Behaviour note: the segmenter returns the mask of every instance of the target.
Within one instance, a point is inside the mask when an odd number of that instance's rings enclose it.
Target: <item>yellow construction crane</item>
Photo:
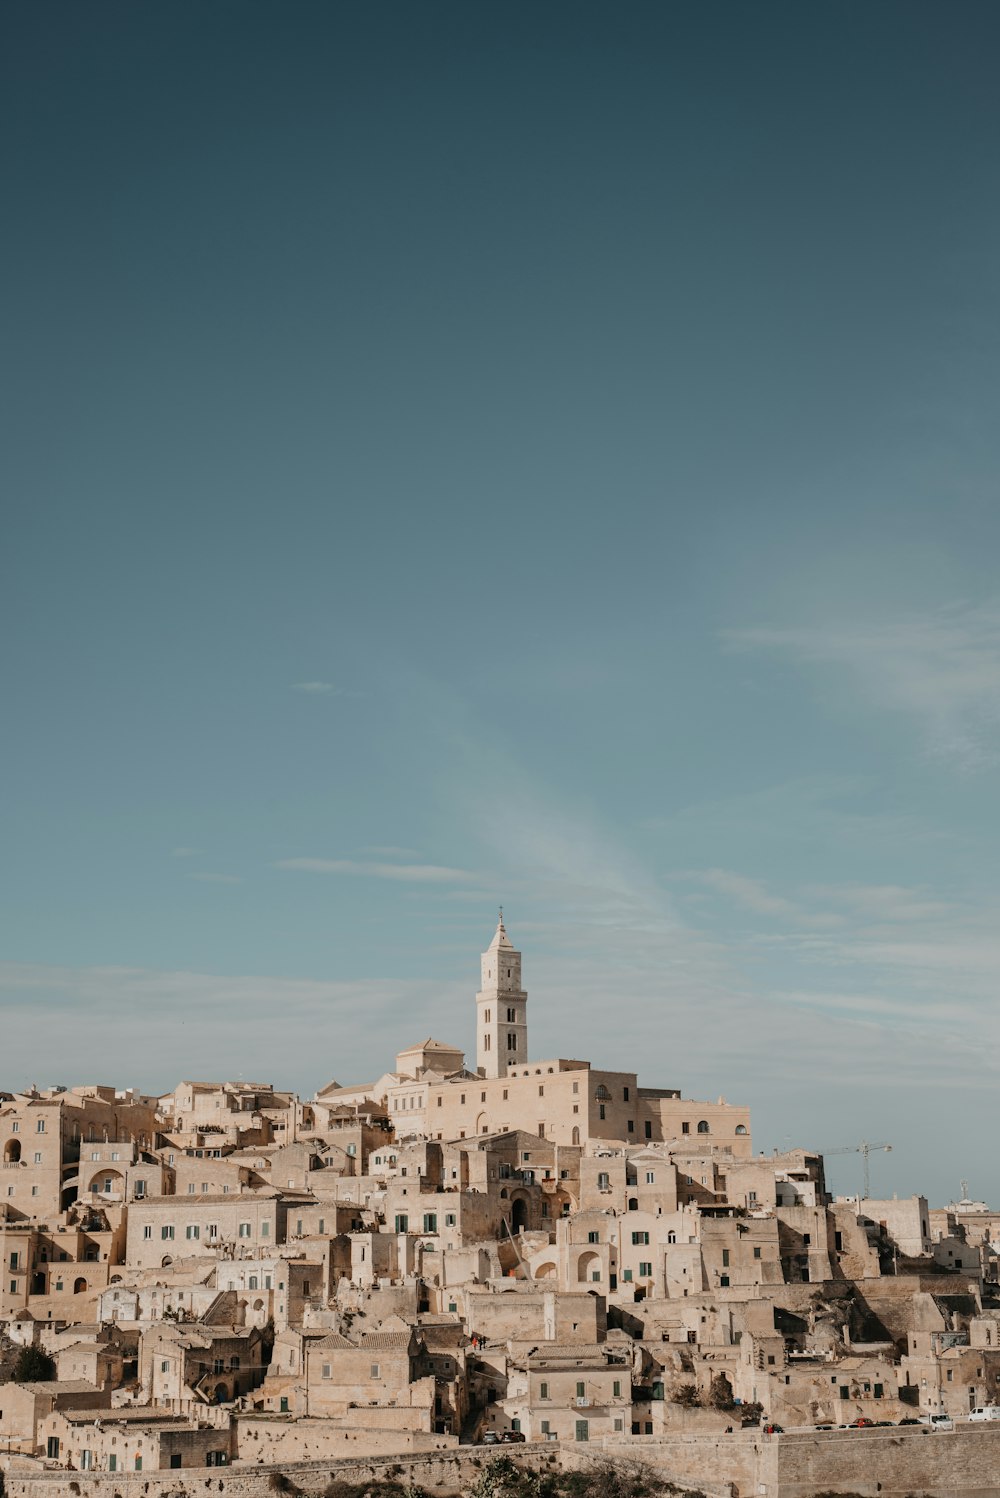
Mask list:
[[[840,1155],[858,1153],[862,1154],[864,1165],[864,1198],[868,1199],[870,1195],[870,1172],[869,1157],[871,1152],[876,1151],[891,1152],[893,1147],[890,1143],[873,1143],[863,1139],[858,1146],[846,1147],[825,1151],[824,1155]]]

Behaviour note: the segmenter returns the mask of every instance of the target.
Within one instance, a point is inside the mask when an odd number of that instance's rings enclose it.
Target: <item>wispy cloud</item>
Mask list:
[[[224,873],[204,871],[188,873],[188,878],[202,882],[233,885],[243,883],[242,877]]]
[[[855,678],[873,704],[909,715],[919,723],[927,751],[964,769],[977,769],[995,763],[1000,755],[1000,603],[974,607],[960,603],[925,614],[912,614],[882,622],[849,622],[823,627],[754,627],[726,630],[722,637],[733,650],[780,652],[806,665],[844,668]]]
[[[428,864],[400,864],[342,859],[292,858],[277,861],[275,866],[280,869],[315,873],[359,876],[406,882],[425,883],[450,883],[466,881],[474,877],[467,870]]]
[[[341,690],[331,683],[319,680],[310,680],[293,684],[291,689],[308,695],[337,695]]]
[[[715,868],[703,871],[690,873],[687,877],[728,897],[743,907],[762,915],[787,916],[797,914],[796,908],[790,901],[769,892],[761,881],[731,871]]]
[[[842,885],[811,886],[809,891],[813,896],[845,906],[858,917],[875,922],[888,922],[893,923],[934,920],[947,917],[957,911],[955,903],[936,899],[924,890],[895,885],[846,884]]]

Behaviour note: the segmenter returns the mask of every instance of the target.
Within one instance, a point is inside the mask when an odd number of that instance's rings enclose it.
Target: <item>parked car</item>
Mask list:
[[[869,1418],[863,1416],[850,1423],[849,1428],[869,1428],[874,1426],[875,1422]]]
[[[1000,1406],[994,1405],[977,1407],[970,1411],[968,1419],[975,1422],[1000,1420]]]
[[[778,1434],[783,1433],[784,1428],[775,1423],[767,1423],[762,1426],[763,1432],[769,1434]]]
[[[897,1422],[901,1426],[919,1425],[922,1423],[917,1417],[904,1417]]]
[[[480,1444],[498,1444],[500,1441],[500,1437],[496,1431],[488,1430],[480,1437]]]
[[[511,1430],[504,1430],[500,1435],[499,1440],[501,1444],[505,1444],[522,1443],[526,1441],[526,1437],[524,1433],[517,1430],[509,1429]]]
[[[950,1416],[942,1414],[938,1414],[925,1417],[927,1423],[932,1430],[945,1431],[954,1431],[954,1421]]]

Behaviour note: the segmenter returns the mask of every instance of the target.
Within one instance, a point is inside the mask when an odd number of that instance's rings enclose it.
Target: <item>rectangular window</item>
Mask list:
[[[690,1122],[682,1122],[681,1127],[682,1134],[690,1134]]]
[[[423,1220],[423,1231],[426,1233],[437,1233],[437,1213],[425,1213]]]
[[[136,1455],[134,1463],[134,1470],[139,1473],[142,1469],[142,1465],[143,1459],[141,1455]]]
[[[55,1437],[49,1437],[47,1441],[47,1457],[50,1459],[57,1459],[59,1456],[60,1445],[59,1438]]]
[[[579,1442],[587,1442],[589,1439],[589,1424],[587,1420],[577,1420],[575,1423],[575,1439]]]
[[[269,1237],[270,1233],[270,1224],[269,1220],[264,1220],[260,1226],[260,1233],[262,1237]]]
[[[36,1132],[40,1134],[45,1133],[45,1119],[38,1119],[36,1126]]]
[[[760,1260],[762,1251],[760,1246],[755,1246],[753,1250],[753,1256],[755,1260]]]
[[[160,1367],[161,1374],[165,1374],[169,1372],[170,1366],[169,1360],[161,1360]]]
[[[621,1398],[621,1380],[613,1380],[613,1398]]]
[[[376,1380],[380,1378],[380,1366],[377,1362],[370,1365],[370,1377]]]
[[[606,1172],[600,1172],[598,1175],[598,1190],[605,1191],[610,1189],[610,1175]]]
[[[579,1380],[576,1384],[576,1398],[585,1398],[586,1392],[585,1382]]]
[[[600,1240],[599,1231],[595,1230],[588,1231],[588,1243],[599,1243]]]
[[[631,1235],[631,1240],[633,1245],[648,1245],[649,1241],[649,1235],[648,1231],[633,1231]]]
[[[174,1226],[171,1224],[166,1224],[161,1227],[161,1240],[172,1240],[174,1237]]]
[[[606,1119],[606,1106],[602,1102],[599,1106],[599,1116],[601,1120]]]
[[[321,1370],[323,1379],[330,1379],[332,1376],[332,1369],[330,1363],[324,1363]]]
[[[144,1240],[151,1240],[153,1235],[152,1229],[152,1225],[146,1224],[143,1228],[143,1236]]]
[[[408,1230],[408,1214],[396,1214],[395,1221],[395,1229],[396,1233],[406,1233]]]
[[[238,1236],[241,1238],[249,1238],[251,1235],[251,1224],[248,1222],[241,1222],[238,1226]]]
[[[722,1249],[722,1263],[724,1267],[728,1267],[730,1264],[730,1249]]]
[[[646,1172],[646,1184],[655,1184],[655,1172],[650,1170]]]
[[[34,1154],[34,1163],[38,1164],[42,1163],[42,1152],[37,1150]]]
[[[193,1182],[187,1184],[187,1194],[195,1194],[195,1186]]]
[[[186,1239],[200,1239],[200,1225],[188,1225],[186,1228]]]
[[[547,1381],[540,1382],[539,1396],[541,1400],[549,1400],[549,1387]]]
[[[730,1277],[727,1273],[720,1276],[720,1287],[728,1287],[730,1284]]]
[[[624,1268],[622,1276],[624,1282],[631,1282],[633,1278],[633,1274],[631,1268]]]
[[[540,1429],[542,1434],[546,1436],[550,1435],[550,1423],[547,1419],[541,1421]]]
[[[652,1277],[653,1270],[652,1263],[647,1261],[640,1261],[638,1271],[641,1278],[648,1278]]]

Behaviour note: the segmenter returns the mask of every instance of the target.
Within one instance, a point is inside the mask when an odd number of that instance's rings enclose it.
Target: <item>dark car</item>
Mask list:
[[[906,1417],[899,1420],[898,1424],[901,1426],[920,1425],[922,1422],[918,1419],[914,1417]]]
[[[501,1444],[522,1443],[526,1441],[526,1437],[523,1432],[514,1430],[505,1430],[500,1435],[499,1440]]]

